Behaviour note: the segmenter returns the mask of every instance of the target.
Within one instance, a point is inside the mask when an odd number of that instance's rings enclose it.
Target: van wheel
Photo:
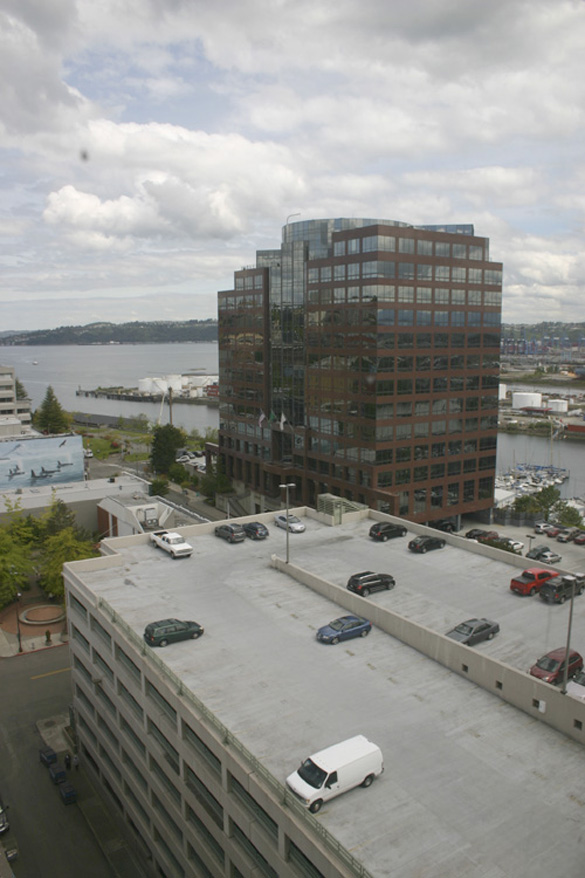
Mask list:
[[[365,588],[361,590],[361,595],[365,597],[368,597],[370,593],[370,590],[367,588]]]
[[[372,783],[374,779],[374,774],[369,774],[371,775],[366,776],[361,785],[363,787],[369,787]]]
[[[382,540],[382,541],[386,541],[388,540],[388,536],[387,535],[383,535]]]
[[[321,809],[323,802],[320,798],[310,805],[309,809],[312,813],[316,813]]]
[[[159,646],[161,647],[165,647],[168,643],[169,642],[165,639],[164,639],[160,641]]]

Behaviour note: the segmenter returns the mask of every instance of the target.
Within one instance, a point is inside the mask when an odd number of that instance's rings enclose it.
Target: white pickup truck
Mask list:
[[[175,532],[160,531],[149,535],[151,540],[155,546],[164,550],[170,554],[174,558],[191,556],[194,548],[188,543],[184,539],[181,535]]]

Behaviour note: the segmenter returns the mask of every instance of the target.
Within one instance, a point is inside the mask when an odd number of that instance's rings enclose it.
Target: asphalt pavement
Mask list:
[[[71,699],[71,683],[68,646],[61,645],[0,659],[0,703],[3,707],[0,717],[0,789],[4,802],[9,805],[10,837],[16,839],[20,854],[13,867],[18,878],[52,878],[81,874],[86,878],[141,878],[144,873],[120,830],[117,812],[107,807],[97,791],[92,768],[84,764],[82,755],[78,768],[70,768],[68,779],[77,792],[77,803],[64,805],[46,767],[39,760],[39,748],[44,745],[52,746],[62,764],[66,753],[73,755],[72,741],[67,732]]]

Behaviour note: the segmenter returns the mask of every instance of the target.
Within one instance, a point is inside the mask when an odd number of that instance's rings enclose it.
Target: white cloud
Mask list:
[[[191,288],[194,308],[216,289],[229,287],[232,269],[253,261],[256,248],[278,246],[281,226],[289,214],[299,212],[302,219],[331,215],[385,217],[414,223],[473,222],[478,234],[490,236],[492,258],[505,261],[505,319],[536,320],[568,310],[572,319],[585,319],[581,288],[585,207],[582,150],[585,104],[582,52],[585,35],[585,4],[580,0],[441,0],[364,0],[359,5],[352,0],[227,0],[219,7],[203,0],[4,0],[0,17],[0,148],[5,172],[0,181],[0,319],[22,315],[21,298],[54,301],[53,311],[29,310],[27,319],[70,323],[72,297],[79,296],[84,312],[92,301],[114,300],[120,319],[141,290],[164,289],[167,306]],[[155,318],[154,297],[145,297],[145,316]]]

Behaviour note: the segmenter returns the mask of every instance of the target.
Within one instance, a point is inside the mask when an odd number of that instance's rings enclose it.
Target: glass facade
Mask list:
[[[488,508],[492,505],[497,422],[502,266],[489,260],[489,241],[474,235],[473,226],[419,227],[388,220],[334,219],[291,223],[284,227],[281,249],[258,252],[256,266],[235,273],[234,290],[219,293],[220,405],[220,452],[228,477],[256,495],[254,512],[280,498],[279,483],[294,480],[296,501],[315,506],[319,493],[332,493],[389,512],[422,521]],[[414,464],[421,459],[432,460],[432,467]]]

